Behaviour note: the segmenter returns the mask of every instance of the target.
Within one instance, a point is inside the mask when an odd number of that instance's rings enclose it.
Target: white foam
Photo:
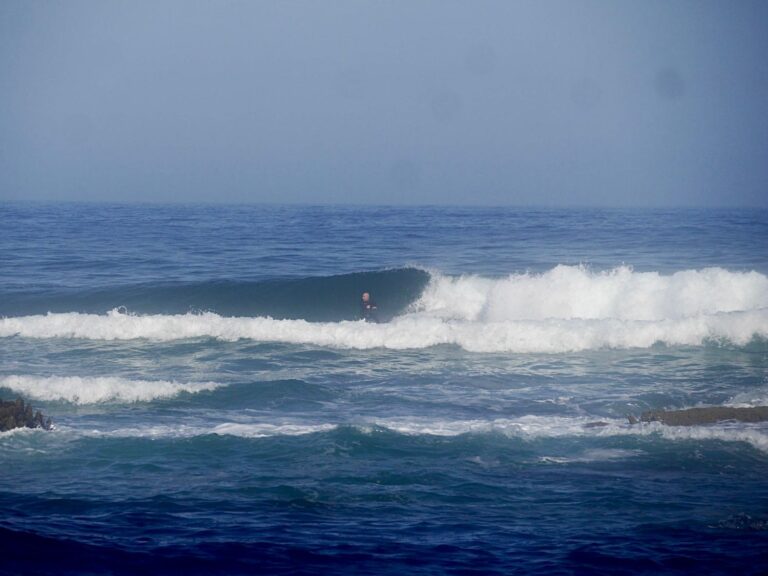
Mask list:
[[[438,420],[400,419],[381,419],[374,421],[372,425],[408,435],[456,436],[471,433],[499,433],[509,437],[531,440],[542,438],[632,436],[659,436],[668,440],[719,440],[727,442],[745,442],[764,452],[768,452],[768,428],[763,424],[720,424],[688,427],[678,426],[667,426],[660,423],[646,423],[630,426],[625,419],[600,419],[605,425],[595,427],[585,426],[596,419],[584,417],[528,416],[510,419],[442,421]],[[605,459],[607,455],[596,452],[588,457]],[[362,430],[370,432],[375,428],[363,425]]]
[[[35,435],[39,433],[45,433],[49,431],[39,428],[33,428],[19,427],[4,431],[0,431],[0,439],[5,439],[17,436],[26,436]]]
[[[726,442],[745,442],[764,452],[768,452],[768,431],[763,425],[735,425],[723,424],[695,427],[665,426],[656,423],[656,426],[644,426],[646,434],[659,434],[667,440],[718,440]]]
[[[731,272],[718,268],[682,271],[665,277],[657,273],[637,273],[624,266],[608,272],[592,272],[582,267],[559,266],[543,274],[526,274],[497,279],[468,276],[453,278],[435,274],[423,294],[407,313],[385,324],[344,321],[340,322],[312,323],[301,320],[279,320],[268,317],[224,317],[214,313],[170,315],[135,315],[113,310],[105,315],[69,313],[0,318],[0,337],[22,336],[29,338],[78,338],[100,340],[125,340],[141,338],[159,341],[193,338],[213,338],[225,341],[244,339],[345,348],[368,349],[372,348],[415,349],[450,343],[475,352],[533,352],[554,353],[603,348],[645,348],[658,344],[697,346],[712,340],[744,345],[756,336],[768,338],[768,278],[756,272]]]
[[[764,385],[768,382],[764,382],[762,388],[740,393],[735,395],[731,399],[726,405],[733,407],[747,407],[764,406],[768,405],[768,391]]]
[[[529,415],[516,418],[501,418],[489,420],[445,420],[384,418],[371,421],[370,425],[409,435],[455,436],[473,433],[499,433],[507,436],[528,439],[543,437],[590,436],[603,433],[607,429],[626,428],[626,420],[603,420],[609,425],[595,429],[584,426],[591,422],[595,422],[595,418],[579,417],[535,416]],[[373,428],[363,428],[367,430],[373,430]]]
[[[641,436],[656,437],[671,441],[702,441],[745,442],[764,452],[768,452],[768,427],[764,424],[726,423],[687,427],[679,426],[667,426],[657,422],[629,425],[625,419],[601,419],[603,425],[594,427],[587,426],[594,418],[585,417],[527,416],[486,420],[445,420],[422,418],[380,418],[353,423],[354,428],[371,435],[383,429],[410,436],[454,437],[466,434],[487,434],[494,433],[524,441],[553,438],[608,438],[618,436]],[[280,436],[298,436],[336,430],[341,424],[325,422],[252,421],[248,422],[227,422],[216,424],[156,424],[106,430],[90,429],[61,425],[57,427],[58,432],[79,437],[124,437],[154,439],[173,438],[189,438],[211,435],[257,438]],[[545,457],[556,463],[581,462],[631,457],[638,454],[637,450],[593,448],[574,455]]]
[[[127,340],[141,338],[159,341],[208,337],[226,341],[246,339],[262,342],[276,342],[359,349],[381,348],[398,349],[418,349],[443,344],[453,344],[474,352],[554,353],[603,348],[647,348],[659,342],[671,345],[701,345],[710,340],[724,340],[737,345],[745,345],[755,336],[768,337],[768,309],[762,309],[656,321],[560,319],[549,319],[537,321],[472,322],[408,315],[380,325],[359,322],[311,323],[301,320],[277,320],[269,318],[229,318],[210,313],[202,314],[136,316],[111,312],[106,315],[68,313],[0,319],[0,336],[21,336],[29,338],[77,338],[97,340]]]
[[[137,380],[114,377],[100,377],[54,376],[46,377],[11,375],[0,378],[0,387],[8,388],[37,400],[50,401],[64,401],[79,405],[121,402],[143,402],[175,396],[182,392],[194,393],[207,390],[212,390],[222,385],[214,382],[181,383],[173,381],[155,380]]]
[[[541,462],[556,464],[579,463],[587,463],[601,461],[609,461],[626,459],[642,455],[643,451],[638,450],[616,449],[589,449],[581,452],[574,456],[542,456],[537,459]]]
[[[256,423],[252,424],[232,423],[225,423],[215,427],[211,432],[218,435],[229,435],[250,438],[256,438],[283,435],[293,436],[325,432],[335,429],[337,426],[333,424],[317,424],[313,425],[286,423],[282,424]]]
[[[768,307],[768,277],[756,272],[733,272],[718,268],[680,271],[667,276],[654,272],[635,272],[626,265],[608,271],[594,272],[586,267],[560,265],[542,274],[513,274],[501,279],[491,279],[475,276],[449,277],[435,274],[419,300],[414,304],[413,309],[446,318],[492,322],[553,319],[607,319],[649,321],[672,320],[719,313],[761,309]]]
[[[326,423],[316,424],[292,423],[265,423],[261,422],[247,423],[228,422],[212,426],[180,424],[176,425],[163,424],[112,429],[104,430],[95,428],[87,429],[64,426],[59,427],[60,431],[80,437],[113,438],[135,438],[158,439],[191,438],[210,435],[229,436],[248,438],[259,438],[277,436],[297,436],[334,430],[338,425]]]

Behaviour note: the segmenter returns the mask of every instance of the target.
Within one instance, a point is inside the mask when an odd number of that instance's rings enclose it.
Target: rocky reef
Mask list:
[[[20,397],[13,401],[8,401],[0,400],[0,432],[11,430],[17,428],[41,428],[49,430],[53,427],[50,418],[45,418],[39,410],[35,412],[30,404],[26,403]]]
[[[627,416],[631,425],[643,422],[659,422],[671,426],[689,426],[709,424],[725,421],[733,421],[754,423],[768,421],[768,406],[738,408],[734,407],[704,407],[679,410],[654,410],[643,412],[639,419],[631,415]]]

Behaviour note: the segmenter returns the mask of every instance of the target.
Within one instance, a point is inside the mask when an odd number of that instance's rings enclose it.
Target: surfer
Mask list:
[[[371,297],[369,292],[363,292],[361,298],[360,306],[361,310],[360,315],[363,320],[368,321],[377,322],[377,307]]]

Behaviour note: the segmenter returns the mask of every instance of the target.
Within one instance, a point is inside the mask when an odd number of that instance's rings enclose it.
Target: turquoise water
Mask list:
[[[57,429],[0,433],[0,547],[3,573],[407,573],[411,574],[764,573],[768,558],[768,426],[730,423],[684,428],[627,424],[626,415],[649,409],[768,404],[768,213],[759,211],[525,210],[521,209],[63,204],[0,204],[0,398],[22,395],[53,419]],[[380,324],[358,321],[358,298],[369,290],[379,306]]]

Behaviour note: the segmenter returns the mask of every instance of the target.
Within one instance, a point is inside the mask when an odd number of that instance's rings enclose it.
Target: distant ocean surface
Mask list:
[[[688,427],[628,423],[626,416],[651,409],[768,405],[768,211],[755,210],[608,210],[1,203],[0,208],[0,399],[23,397],[54,420],[55,431],[17,430],[0,434],[0,574],[768,574],[768,425],[727,423]],[[359,321],[359,297],[368,290],[378,305],[380,324]]]

